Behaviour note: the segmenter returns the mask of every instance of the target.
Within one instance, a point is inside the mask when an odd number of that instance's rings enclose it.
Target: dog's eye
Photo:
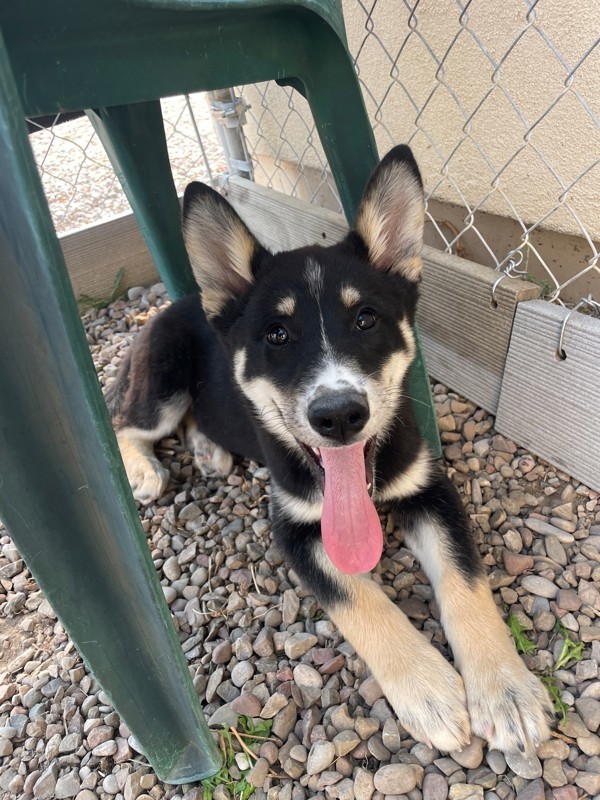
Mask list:
[[[375,314],[372,310],[368,309],[363,309],[359,314],[356,320],[356,326],[360,331],[366,330],[371,328],[376,324],[377,318]]]
[[[267,341],[271,344],[279,346],[284,345],[289,341],[289,335],[286,329],[281,325],[278,324],[273,326],[267,331],[266,336]]]

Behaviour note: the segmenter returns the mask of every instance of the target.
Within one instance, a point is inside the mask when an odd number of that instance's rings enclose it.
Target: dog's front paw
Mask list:
[[[127,474],[134,498],[143,505],[147,505],[160,497],[166,489],[170,475],[169,471],[162,466],[157,458],[141,456],[135,460],[126,461],[125,465]]]
[[[552,708],[547,690],[536,676],[529,671],[515,651],[502,656],[492,653],[483,665],[471,664],[462,670],[467,696],[467,700],[473,733],[487,739],[491,748],[506,752],[534,752],[538,745],[550,737],[549,721],[552,716]]]
[[[392,684],[382,687],[401,724],[415,738],[442,751],[461,750],[470,740],[471,734],[464,687],[460,674],[429,644],[422,658],[415,656],[414,667],[403,667],[402,672]]]

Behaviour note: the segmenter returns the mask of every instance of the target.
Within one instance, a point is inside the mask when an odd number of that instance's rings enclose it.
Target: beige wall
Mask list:
[[[600,156],[600,131],[573,93],[575,89],[596,115],[600,114],[600,46],[576,70],[571,88],[533,130],[527,143],[524,138],[527,130],[541,117],[563,90],[567,72],[533,25],[524,33],[501,66],[496,85],[481,104],[492,87],[493,67],[482,51],[482,47],[498,62],[527,26],[524,0],[489,0],[471,5],[467,30],[461,28],[456,0],[424,0],[417,6],[417,29],[408,37],[409,12],[400,0],[379,0],[373,13],[374,35],[366,36],[366,13],[358,0],[343,0],[350,51],[358,57],[359,74],[366,87],[365,98],[381,154],[397,142],[410,141],[421,167],[427,188],[435,200],[457,206],[477,206],[485,213],[521,219],[528,225],[543,219],[543,227],[567,234],[582,235],[577,220],[559,201],[563,189],[553,170],[567,187]],[[246,133],[259,154],[265,156],[265,170],[271,170],[273,158],[319,167],[318,148],[306,147],[307,123],[311,119],[304,100],[294,93],[291,104],[285,91],[273,85],[265,98],[249,87],[245,92],[253,107]],[[600,12],[599,0],[543,0],[537,7],[537,24],[571,68],[576,65],[598,35]],[[600,240],[600,164],[573,186],[568,200],[581,223],[591,237]],[[458,36],[443,64],[443,83],[436,76],[438,65],[426,46],[441,58]],[[459,106],[469,115],[479,107],[465,136],[465,117]],[[390,77],[393,61],[405,43],[396,65],[396,82]],[[279,188],[290,188],[289,181],[279,174]],[[257,180],[266,184],[267,173],[258,169]],[[445,177],[441,167],[454,151]],[[511,159],[494,186],[494,178]],[[519,110],[518,114],[505,95],[509,95]],[[589,246],[584,261],[592,254]],[[374,118],[379,108],[381,120]]]

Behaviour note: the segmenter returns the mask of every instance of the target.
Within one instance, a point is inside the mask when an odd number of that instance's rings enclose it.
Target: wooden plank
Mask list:
[[[577,313],[572,315],[566,326],[563,344],[566,360],[560,360],[557,355],[561,326],[568,310],[539,300],[519,304],[514,323],[496,422],[497,430],[595,490],[600,490],[600,320]]]
[[[263,245],[275,252],[314,244],[331,245],[343,238],[349,229],[344,216],[338,213],[312,205],[305,201],[290,197],[247,180],[236,177],[230,177],[223,186],[223,193]]]
[[[491,269],[429,247],[424,247],[424,267],[420,302],[417,317],[422,336],[424,352],[430,375],[492,413],[496,413],[515,310],[520,301],[537,297],[539,290],[535,285],[516,279],[505,278],[498,285],[494,294],[496,303],[492,308],[492,288],[500,275]]]
[[[129,213],[112,219],[106,222],[89,226],[61,237],[60,241],[76,299],[85,294],[96,299],[109,296],[120,268],[125,269],[121,286],[124,290],[132,286],[149,285],[160,280],[159,275],[141,234],[133,215]]]
[[[418,317],[428,369],[432,376],[492,412],[496,411],[513,318],[517,302],[538,296],[538,289],[534,284],[512,279],[502,279],[495,294],[497,305],[494,309],[490,305],[492,286],[500,276],[491,269],[428,247],[424,247],[424,271]],[[310,205],[304,201],[288,197],[240,178],[230,178],[225,187],[226,196],[250,228],[265,245],[276,251],[316,243],[331,244],[343,237],[349,228],[342,215]]]

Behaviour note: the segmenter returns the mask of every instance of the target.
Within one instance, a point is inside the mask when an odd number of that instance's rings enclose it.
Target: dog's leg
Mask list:
[[[227,450],[213,442],[200,431],[191,413],[185,419],[186,441],[193,455],[194,466],[204,475],[214,475],[225,477],[231,473],[233,466],[233,455]]]
[[[463,685],[460,676],[442,656],[411,624],[407,618],[386,596],[379,586],[366,575],[345,575],[335,568],[324,551],[318,524],[306,525],[283,522],[279,520],[275,527],[275,536],[286,557],[304,584],[310,589],[356,651],[365,661],[391,704],[401,724],[416,738],[445,751],[461,749],[469,740],[470,730]]]
[[[185,394],[179,394],[160,406],[158,413],[158,423],[152,428],[129,426],[118,428],[116,434],[127,475],[135,498],[142,504],[148,504],[160,497],[166,488],[169,478],[169,471],[163,467],[154,453],[154,443],[173,432],[177,427],[189,406],[190,398]]]
[[[551,713],[548,693],[536,676],[529,672],[517,653],[508,630],[495,604],[458,496],[449,482],[441,478],[417,497],[398,505],[398,521],[405,534],[405,541],[419,559],[433,586],[439,603],[442,623],[452,649],[455,661],[464,681],[473,732],[487,739],[492,747],[507,752],[532,750],[549,736],[547,716]],[[419,505],[426,513],[416,511]]]

